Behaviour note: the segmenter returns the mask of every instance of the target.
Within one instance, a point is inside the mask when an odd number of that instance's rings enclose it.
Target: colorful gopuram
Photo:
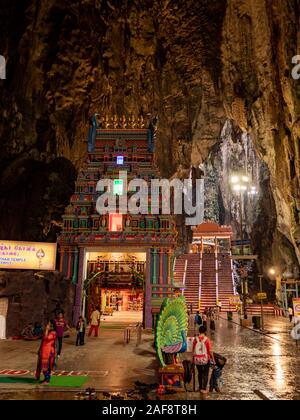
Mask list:
[[[86,302],[88,294],[99,288],[105,291],[121,289],[121,282],[125,294],[126,288],[132,290],[134,286],[130,282],[131,277],[127,275],[127,286],[122,278],[126,278],[126,264],[117,264],[119,256],[127,254],[127,259],[134,258],[130,255],[145,255],[137,258],[139,275],[141,275],[141,267],[144,267],[143,298],[143,318],[146,329],[152,327],[163,299],[173,294],[173,255],[177,236],[176,225],[171,215],[151,214],[151,180],[160,178],[155,161],[155,128],[151,121],[147,127],[142,119],[110,117],[101,118],[96,114],[92,118],[89,132],[87,158],[85,165],[79,173],[76,183],[76,188],[63,217],[63,229],[58,239],[60,255],[60,271],[64,273],[76,287],[76,295],[74,306],[73,320],[75,323],[80,314],[87,315]],[[111,214],[99,214],[96,207],[98,198],[105,192],[97,191],[98,180],[112,180],[115,196],[127,194],[129,198],[133,193],[127,191],[119,174],[126,173],[128,183],[133,179],[144,179],[148,184],[149,214],[133,214],[117,211]],[[97,267],[96,262],[100,260],[105,273],[98,278],[98,288],[91,287],[86,291],[84,286],[90,274],[89,267]],[[103,294],[99,293],[99,306],[103,307]],[[113,259],[116,263],[111,269]]]

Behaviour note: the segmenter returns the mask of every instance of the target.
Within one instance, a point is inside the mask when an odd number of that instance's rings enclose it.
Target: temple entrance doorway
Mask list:
[[[86,269],[87,273],[85,288],[86,295],[85,312],[86,318],[89,319],[92,311],[99,306],[102,316],[102,321],[108,324],[123,323],[132,323],[143,322],[144,318],[145,286],[146,258],[146,253],[140,252],[89,252],[86,259],[87,263]]]

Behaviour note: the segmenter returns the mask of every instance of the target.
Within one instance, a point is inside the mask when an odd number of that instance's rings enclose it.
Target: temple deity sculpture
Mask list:
[[[112,119],[113,123],[113,127],[114,129],[118,128],[118,124],[119,126],[118,122],[118,118],[116,114],[115,114]]]
[[[121,120],[121,126],[124,130],[127,126],[126,116],[124,115],[122,115]]]
[[[110,120],[108,115],[106,115],[105,118],[104,125],[105,129],[108,129],[110,126]]]

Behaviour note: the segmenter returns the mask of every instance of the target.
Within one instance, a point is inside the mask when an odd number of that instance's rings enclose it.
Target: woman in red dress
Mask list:
[[[36,379],[39,380],[42,372],[44,376],[42,383],[50,383],[51,375],[51,371],[53,370],[55,363],[55,350],[56,334],[53,322],[49,321],[47,324],[40,348],[38,352],[38,360],[36,374]]]

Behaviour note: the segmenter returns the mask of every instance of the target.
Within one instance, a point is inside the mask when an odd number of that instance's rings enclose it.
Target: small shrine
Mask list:
[[[109,179],[113,181],[114,194],[120,197],[126,193],[129,197],[133,193],[125,191],[126,187],[119,174],[126,173],[128,182],[133,179],[144,179],[147,183],[149,193],[148,197],[149,211],[150,205],[151,180],[160,178],[158,169],[155,162],[155,126],[152,121],[147,125],[142,118],[102,117],[96,114],[92,117],[89,132],[86,164],[79,173],[73,195],[63,217],[63,229],[58,241],[60,252],[60,269],[76,286],[76,296],[73,319],[75,323],[81,313],[86,317],[95,306],[99,306],[103,311],[126,310],[138,310],[142,312],[143,323],[146,328],[152,328],[162,301],[173,293],[173,254],[177,236],[176,225],[172,216],[159,214],[132,214],[118,211],[108,214],[100,214],[97,210],[97,201],[103,192],[97,191],[98,180]],[[161,210],[161,195],[159,207]]]
[[[214,222],[204,222],[199,225],[192,228],[193,234],[193,238],[191,247],[190,251],[193,253],[215,253],[230,252],[233,233],[231,226],[221,226]]]

